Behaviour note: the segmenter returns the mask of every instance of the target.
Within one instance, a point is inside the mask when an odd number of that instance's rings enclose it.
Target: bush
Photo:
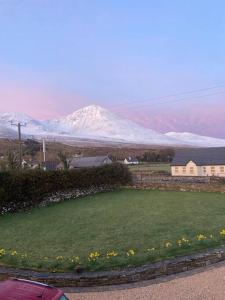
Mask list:
[[[64,191],[76,188],[87,188],[91,186],[112,185],[123,185],[128,183],[131,181],[131,177],[128,168],[123,165],[115,163],[115,164],[108,165],[101,167],[86,168],[74,170],[56,171],[29,170],[21,172],[0,172],[0,214],[9,211],[17,211],[21,209],[37,206],[43,199],[45,197],[52,193],[59,191]]]

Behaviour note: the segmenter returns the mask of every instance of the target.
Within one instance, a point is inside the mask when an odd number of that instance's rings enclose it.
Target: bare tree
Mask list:
[[[64,170],[68,170],[69,169],[70,161],[68,158],[66,153],[61,151],[58,153],[58,157],[63,166]]]
[[[18,152],[16,151],[10,150],[9,152],[8,150],[7,159],[7,166],[9,170],[13,170],[20,169],[21,165],[20,167],[20,156]]]

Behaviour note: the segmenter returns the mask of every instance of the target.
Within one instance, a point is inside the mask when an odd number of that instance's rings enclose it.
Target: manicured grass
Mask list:
[[[132,171],[151,171],[149,172],[164,171],[169,172],[171,171],[170,164],[166,163],[142,163],[138,165],[130,165],[129,168]]]
[[[220,233],[225,226],[225,198],[224,194],[210,193],[178,192],[122,189],[117,191],[90,196],[77,200],[72,200],[42,208],[33,209],[30,213],[20,213],[0,217],[0,248],[6,249],[6,255],[2,255],[0,262],[13,265],[37,268],[64,269],[71,269],[78,263],[71,259],[74,255],[79,257],[81,266],[91,269],[104,269],[127,265],[136,265],[180,254],[193,252],[205,248],[223,244],[224,240]],[[87,258],[89,253],[97,251],[102,255],[96,261],[94,257],[89,262]],[[115,257],[106,258],[106,253],[112,250],[119,254]],[[200,234],[205,236],[199,242],[195,237]],[[183,238],[187,239],[179,246],[176,242]],[[134,250],[134,254],[126,255],[129,249]],[[18,251],[12,255],[13,250]]]

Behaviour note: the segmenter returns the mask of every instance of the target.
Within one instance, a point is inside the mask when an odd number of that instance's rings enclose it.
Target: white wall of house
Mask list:
[[[189,161],[186,166],[171,166],[171,170],[172,176],[212,176],[225,177],[225,165],[219,165],[201,166],[197,166],[193,161]]]
[[[124,164],[131,165],[137,165],[140,163],[137,161],[130,161],[132,162],[128,161],[125,157],[124,162]]]

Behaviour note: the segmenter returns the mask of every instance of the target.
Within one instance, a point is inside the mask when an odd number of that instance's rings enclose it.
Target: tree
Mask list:
[[[67,154],[61,151],[58,153],[58,157],[63,166],[64,170],[68,170],[69,169],[70,161],[67,157]]]
[[[8,150],[7,157],[7,166],[9,170],[13,170],[20,169],[20,164],[19,153],[16,151],[10,150],[9,152]]]
[[[36,153],[40,151],[41,145],[40,143],[32,139],[27,139],[24,143],[25,146],[24,153],[31,156],[32,157],[33,157],[37,154]]]

